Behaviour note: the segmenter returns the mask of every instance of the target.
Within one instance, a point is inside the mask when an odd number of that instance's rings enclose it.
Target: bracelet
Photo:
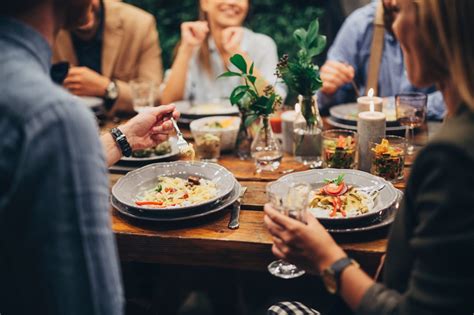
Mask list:
[[[123,156],[130,157],[132,154],[132,150],[130,145],[125,135],[117,128],[112,128],[110,132],[115,141],[119,147],[123,155]]]

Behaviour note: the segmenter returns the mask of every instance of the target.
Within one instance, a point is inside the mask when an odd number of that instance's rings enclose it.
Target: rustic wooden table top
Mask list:
[[[122,260],[155,263],[216,267],[249,270],[265,270],[268,263],[274,260],[271,251],[272,240],[263,223],[263,206],[267,201],[265,194],[265,186],[270,181],[276,180],[289,170],[299,171],[307,169],[289,156],[285,156],[279,171],[272,173],[255,174],[255,165],[252,160],[242,161],[232,155],[223,155],[218,163],[232,172],[240,183],[248,188],[243,198],[240,220],[240,228],[236,230],[226,228],[231,214],[228,210],[193,221],[176,223],[154,223],[137,221],[123,216],[111,208],[112,214],[113,230],[116,236],[120,256]],[[364,269],[372,273],[378,265],[380,257],[385,253],[387,242],[387,229],[369,233],[355,234],[344,236],[335,236],[339,244],[347,251],[349,255],[359,260]],[[418,142],[426,142],[427,134],[425,129],[417,137]],[[122,175],[111,173],[110,178],[111,187]],[[404,189],[404,182],[395,185],[400,189]],[[408,165],[406,169],[406,179],[410,170]],[[107,124],[104,128],[109,128],[112,124]]]

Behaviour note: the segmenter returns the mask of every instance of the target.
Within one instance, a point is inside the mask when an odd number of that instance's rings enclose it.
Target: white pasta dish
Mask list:
[[[312,192],[309,204],[309,209],[316,217],[323,218],[340,218],[355,217],[373,211],[375,204],[375,196],[359,190],[355,187],[350,185],[346,185],[343,180],[344,174],[335,179],[331,180],[326,180],[323,187]]]
[[[157,184],[153,188],[138,195],[135,202],[136,205],[141,206],[155,208],[169,208],[196,205],[210,200],[216,198],[217,194],[217,187],[214,182],[195,176],[189,176],[187,180],[179,177],[164,177],[158,177]]]

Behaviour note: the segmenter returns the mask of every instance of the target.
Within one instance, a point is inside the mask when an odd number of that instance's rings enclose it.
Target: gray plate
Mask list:
[[[148,157],[138,158],[140,157],[123,157],[119,160],[125,162],[139,163],[143,163],[158,162],[163,160],[167,160],[175,157],[179,155],[179,149],[177,145],[177,139],[173,137],[172,136],[169,140],[171,147],[171,152],[167,154],[161,155],[152,155]]]
[[[403,193],[398,190],[399,196],[395,204],[390,207],[384,214],[376,218],[370,223],[364,226],[344,228],[328,228],[327,231],[333,234],[348,234],[364,232],[376,230],[381,229],[387,227],[392,224],[395,219],[397,213],[400,205],[400,203],[403,198]]]
[[[366,222],[372,220],[374,217],[382,215],[384,211],[390,207],[396,202],[398,195],[397,189],[395,189],[391,183],[381,178],[362,171],[346,169],[333,169],[329,168],[325,169],[312,170],[290,174],[282,177],[278,180],[269,184],[266,191],[271,191],[283,199],[292,183],[308,183],[315,187],[320,186],[324,183],[324,179],[331,179],[336,178],[341,174],[345,174],[344,180],[346,184],[358,187],[375,187],[385,183],[385,186],[379,193],[375,200],[374,207],[368,213],[352,217],[342,218],[331,218],[328,216],[318,216],[318,219],[324,224],[329,225],[352,224],[356,221]]]
[[[344,124],[355,125],[357,124],[358,110],[358,103],[348,103],[334,106],[329,109],[330,114],[332,118],[336,121]],[[384,112],[388,118],[387,121],[387,127],[399,127],[400,125],[396,118],[394,109],[391,110],[387,109]]]
[[[160,222],[168,222],[188,220],[198,218],[222,211],[232,205],[240,196],[241,186],[236,182],[230,194],[224,198],[217,204],[210,207],[201,207],[199,212],[188,213],[178,212],[174,215],[162,215],[155,212],[144,212],[130,208],[124,205],[119,202],[113,197],[111,199],[111,203],[114,208],[120,213],[126,216],[139,220],[151,221]]]
[[[236,181],[234,176],[226,169],[218,164],[201,162],[192,162],[178,161],[176,162],[167,162],[151,164],[130,172],[118,180],[118,181],[112,188],[112,195],[121,203],[129,207],[137,208],[141,209],[159,211],[160,209],[149,207],[137,206],[135,203],[136,197],[146,191],[151,189],[156,185],[156,181],[159,176],[179,177],[185,179],[191,176],[198,176],[204,179],[210,180],[216,183],[218,191],[216,197],[201,203],[187,206],[178,207],[162,208],[163,209],[188,209],[212,203],[228,195],[232,190]]]

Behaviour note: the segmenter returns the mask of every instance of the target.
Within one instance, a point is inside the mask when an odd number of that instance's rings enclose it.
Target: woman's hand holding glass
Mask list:
[[[277,257],[294,264],[312,273],[319,273],[326,268],[339,259],[347,256],[317,219],[308,211],[305,214],[306,224],[284,215],[273,208],[272,204],[266,204],[264,222],[273,239],[272,253]]]

